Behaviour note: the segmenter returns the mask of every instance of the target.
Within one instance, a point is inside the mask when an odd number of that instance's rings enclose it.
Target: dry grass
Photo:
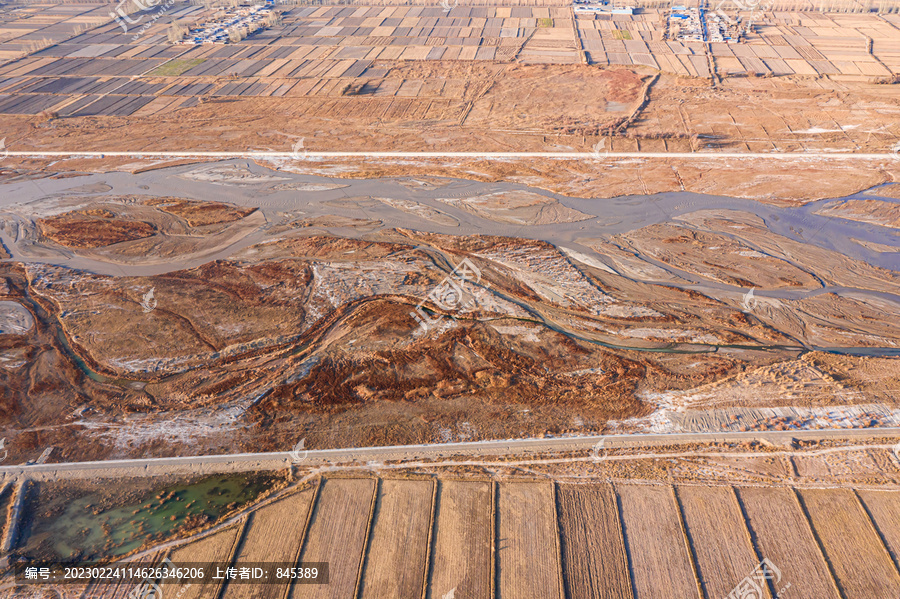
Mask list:
[[[900,494],[894,491],[859,490],[858,493],[866,509],[870,515],[889,550],[896,565],[900,568]]]
[[[601,597],[605,599],[631,599],[633,596],[615,494],[610,484],[592,485],[558,485],[557,492],[564,578],[568,595],[574,597]]]
[[[78,594],[81,584],[76,584],[71,587],[65,585],[67,592],[65,597],[74,596],[83,599],[131,599],[131,594],[137,586],[133,580],[129,579],[120,582],[88,585],[83,594]],[[160,566],[162,558],[162,552],[156,552],[134,560],[130,563],[136,567]],[[49,591],[42,596],[54,596]]]
[[[752,546],[742,513],[731,488],[722,486],[703,487],[699,486],[682,486],[677,488],[677,493],[684,517],[688,535],[697,563],[698,572],[704,592],[708,597],[724,597],[733,590],[738,583],[755,569],[759,562]]]
[[[217,533],[178,548],[171,552],[169,559],[177,565],[184,563],[227,563],[231,561],[243,528],[242,523],[228,528]],[[201,599],[218,596],[221,585],[221,581],[210,581],[204,584],[192,584],[186,587],[178,599]]]
[[[440,481],[438,490],[431,563],[431,569],[426,597],[430,599],[440,599],[452,592],[459,598],[485,599],[491,597],[492,529],[492,483],[477,481]]]
[[[207,225],[233,222],[241,219],[256,211],[256,208],[238,208],[232,205],[215,202],[202,202],[190,201],[179,198],[156,198],[146,201],[148,205],[155,206],[164,211],[185,219],[192,228]]]
[[[553,485],[542,482],[517,482],[500,484],[498,504],[497,597],[514,599],[523,597],[542,598],[557,598],[561,596],[557,529]]]
[[[667,486],[619,485],[617,491],[620,498],[624,533],[634,579],[635,595],[637,599],[681,599],[697,596],[698,590],[693,576],[691,563],[671,488]]]
[[[900,593],[900,579],[889,555],[873,527],[871,522],[852,491],[844,489],[805,489],[799,491],[802,502],[841,590],[846,597],[897,597]]]
[[[308,515],[316,490],[311,488],[296,493],[253,512],[234,561],[238,565],[243,562],[291,562],[295,560],[299,552]],[[227,586],[222,597],[226,599],[252,598],[259,599],[283,596],[286,590],[284,585],[268,585],[262,586],[238,584]]]
[[[349,479],[327,479],[323,484],[310,525],[302,555],[302,562],[327,562],[329,566],[329,584],[299,584],[294,586],[291,598],[322,597],[355,597],[361,564],[364,553],[373,503],[376,480],[367,478]]]
[[[839,597],[824,559],[793,491],[787,488],[765,487],[740,487],[737,492],[760,555],[771,560],[782,573],[783,578],[775,587],[780,588],[791,582],[789,596],[799,599],[835,599]]]
[[[41,234],[61,245],[68,247],[81,249],[102,247],[118,243],[150,237],[156,233],[156,228],[151,224],[145,222],[103,218],[95,218],[76,213],[70,213],[39,220]]]
[[[361,597],[375,599],[420,597],[423,589],[429,537],[431,529],[434,482],[429,480],[387,480],[381,482],[376,510],[372,526],[372,533],[362,580]]]

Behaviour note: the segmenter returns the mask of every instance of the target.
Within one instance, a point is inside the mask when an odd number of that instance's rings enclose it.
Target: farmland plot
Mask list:
[[[586,598],[593,597],[607,599],[632,599],[633,596],[619,518],[616,496],[610,484],[591,485],[558,485],[557,493],[564,578],[567,594],[572,597]]]
[[[893,491],[861,490],[859,494],[866,508],[874,521],[890,552],[895,563],[900,567],[900,493]]]
[[[497,597],[515,599],[524,597],[539,598],[556,598],[561,597],[558,543],[553,485],[543,482],[502,483],[499,488],[498,509],[497,555],[498,582]]]
[[[295,598],[332,597],[339,599],[355,596],[361,565],[366,543],[376,483],[375,479],[343,479],[335,478],[324,481],[310,524],[302,554],[302,562],[327,562],[329,566],[329,584],[295,584],[291,596]]]
[[[752,546],[742,513],[731,488],[722,486],[679,486],[676,491],[682,508],[689,540],[692,546],[702,587],[706,596],[715,598],[727,596],[738,583],[755,569],[759,562]],[[764,598],[771,595],[764,589]]]
[[[476,599],[487,599],[491,596],[492,530],[492,505],[493,499],[491,483],[478,481],[439,481],[437,497],[430,572],[427,593],[428,599],[441,599],[445,596]]]
[[[640,599],[684,599],[698,596],[698,590],[674,498],[670,486],[621,485],[616,487],[620,498],[624,535],[634,581],[635,598]]]
[[[869,451],[872,459],[882,473],[887,474],[896,474],[900,473],[900,460],[894,455],[893,451],[882,449],[873,449]]]
[[[192,542],[178,548],[171,552],[169,559],[177,566],[183,563],[230,563],[243,528],[243,524],[233,526],[197,541]],[[221,581],[210,581],[204,584],[193,584],[183,587],[184,591],[178,590],[180,599],[203,599],[217,596],[221,585]]]
[[[804,489],[799,492],[814,530],[820,541],[840,588],[847,597],[871,598],[900,596],[900,579],[889,555],[864,511],[852,491],[844,489]]]
[[[377,506],[372,525],[372,532],[363,575],[361,597],[377,599],[420,597],[424,586],[429,536],[431,525],[434,482],[429,480],[394,480],[386,479],[381,482]]]
[[[136,583],[130,579],[119,582],[89,584],[83,595],[80,596],[84,599],[124,599],[134,597],[133,592],[144,583],[140,581]],[[136,567],[149,566],[156,566],[160,565],[163,556],[163,552],[155,552],[147,556],[137,559],[132,560],[130,563]],[[78,585],[72,585],[76,588],[70,590],[77,590]],[[155,581],[147,581],[147,583],[155,583]]]
[[[802,477],[817,478],[825,477],[830,475],[830,469],[822,456],[794,456],[793,459],[796,466],[797,474]]]
[[[235,557],[235,564],[254,562],[291,562],[296,559],[302,542],[304,528],[315,493],[315,488],[310,488],[293,494],[263,507],[252,513],[246,525],[246,529]],[[274,584],[261,586],[243,584],[229,584],[225,589],[222,599],[235,599],[244,598],[263,599],[284,597],[287,590],[287,586]]]
[[[793,491],[787,488],[771,487],[740,487],[738,493],[761,557],[769,559],[781,572],[783,580],[776,582],[776,590],[790,583],[789,596],[798,599],[837,599],[839,595],[818,545]]]

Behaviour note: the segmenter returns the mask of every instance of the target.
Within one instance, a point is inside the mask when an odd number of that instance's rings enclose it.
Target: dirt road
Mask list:
[[[639,434],[526,439],[441,444],[308,450],[298,446],[294,451],[250,454],[216,455],[48,464],[0,466],[0,476],[13,477],[26,476],[30,478],[49,480],[64,478],[89,478],[95,476],[118,476],[129,477],[154,476],[186,472],[210,474],[215,472],[274,470],[288,467],[293,463],[312,466],[339,463],[358,463],[407,462],[455,457],[543,454],[583,450],[702,443],[765,440],[777,445],[788,445],[793,439],[814,440],[853,440],[900,437],[900,428],[869,428],[865,429],[832,429],[801,431],[744,432],[671,434]]]
[[[155,158],[178,159],[182,158],[261,159],[292,159],[300,161],[309,158],[409,158],[413,159],[436,158],[513,159],[546,158],[571,159],[659,158],[664,159],[694,159],[706,161],[712,159],[762,159],[785,160],[797,159],[828,160],[898,160],[899,153],[857,153],[841,151],[825,152],[692,152],[681,153],[673,152],[469,152],[454,152],[444,151],[430,152],[378,151],[315,151],[303,150],[295,152],[232,151],[202,151],[180,150],[176,151],[29,151],[9,151],[0,156],[31,158],[106,158],[117,157],[150,159]]]

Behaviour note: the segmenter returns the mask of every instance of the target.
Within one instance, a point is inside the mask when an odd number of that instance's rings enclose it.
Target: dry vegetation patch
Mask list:
[[[868,513],[874,522],[882,538],[887,546],[896,565],[900,568],[900,497],[897,492],[874,490],[859,490],[858,493]]]
[[[368,478],[352,479],[331,478],[323,483],[309,527],[301,559],[305,562],[327,562],[329,566],[329,585],[295,584],[290,597],[294,599],[328,597],[352,597],[356,593],[361,564],[364,555],[377,480]]]
[[[240,208],[233,205],[216,202],[192,201],[179,198],[155,198],[146,200],[146,204],[185,219],[191,227],[232,222],[239,220],[255,212],[257,208]]]
[[[677,495],[684,517],[688,536],[697,564],[698,574],[705,594],[710,597],[725,597],[746,576],[752,572],[758,563],[743,517],[731,488],[726,486],[694,486],[685,485],[677,487]],[[771,596],[767,590],[765,596]]]
[[[439,484],[436,508],[434,535],[429,582],[426,597],[432,599],[457,596],[478,599],[486,599],[492,596],[491,576],[493,515],[492,505],[493,500],[491,483],[480,481],[464,481],[442,480]]]
[[[219,564],[230,563],[243,529],[244,521],[209,536],[182,546],[172,551],[168,557],[177,567],[182,563],[200,563]],[[200,584],[185,585],[183,593],[179,590],[181,599],[203,599],[218,596],[222,581],[211,580]]]
[[[605,599],[632,599],[633,595],[615,493],[610,484],[566,485],[557,485],[557,506],[559,517],[563,566],[567,595],[571,597],[601,597]]]
[[[497,596],[511,599],[526,597],[549,599],[562,597],[555,505],[553,485],[546,482],[512,482],[499,484],[497,531],[498,546],[497,557],[498,579]]]
[[[783,578],[775,589],[779,589],[790,582],[790,590],[784,594],[799,599],[838,599],[839,595],[812,531],[794,492],[790,488],[767,487],[739,487],[737,491],[741,505],[761,556],[770,560],[782,572]]]
[[[104,210],[89,210],[85,211],[75,211],[41,219],[38,222],[42,235],[63,246],[82,249],[102,247],[118,243],[154,236],[157,230],[154,225],[146,222],[115,218],[111,212]]]
[[[513,191],[488,194],[471,198],[439,198],[439,201],[445,202],[483,218],[500,222],[514,224],[543,225],[575,222],[592,218],[592,216],[563,205],[554,198],[526,191]]]
[[[429,539],[432,526],[432,502],[435,482],[428,480],[411,480],[383,479],[380,485],[362,582],[361,598],[381,599],[388,597],[420,597],[423,588]]]
[[[307,488],[263,507],[253,513],[247,524],[234,560],[235,565],[239,566],[243,563],[266,562],[292,562],[296,559],[303,541],[303,534],[307,519],[307,514],[311,507],[316,492],[316,488]],[[227,585],[222,595],[223,599],[239,599],[243,598],[264,599],[282,597],[285,590],[284,586],[280,584],[265,585],[258,588],[254,585],[232,584]]]
[[[679,599],[696,596],[698,591],[679,516],[671,487],[665,486],[630,485],[617,485],[616,489],[620,499],[624,533],[634,581],[636,599]]]
[[[868,199],[866,200],[850,200],[833,203],[816,211],[816,214],[875,224],[881,226],[895,228],[900,228],[900,203]]]
[[[900,578],[893,562],[872,524],[853,492],[848,489],[801,489],[799,493],[807,514],[841,590],[845,596],[862,597],[891,597],[900,595]]]

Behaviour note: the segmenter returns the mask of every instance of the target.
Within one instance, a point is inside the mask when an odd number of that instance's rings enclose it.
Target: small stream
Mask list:
[[[455,178],[420,177],[371,179],[345,179],[274,171],[247,160],[229,160],[220,162],[179,166],[134,174],[121,172],[94,174],[71,178],[21,181],[0,185],[0,210],[11,209],[25,219],[49,212],[48,198],[101,199],[105,196],[137,195],[174,196],[200,200],[216,200],[259,209],[268,223],[215,254],[151,264],[126,265],[94,260],[65,251],[37,250],[8,227],[0,227],[0,239],[13,255],[13,260],[57,265],[112,276],[150,276],[198,266],[272,238],[267,230],[286,218],[312,218],[325,215],[381,220],[383,229],[402,227],[449,235],[493,235],[534,239],[577,250],[607,264],[606,258],[578,240],[612,237],[702,210],[731,210],[753,214],[773,232],[798,242],[833,251],[877,267],[900,272],[900,235],[892,228],[816,214],[822,208],[847,199],[875,199],[877,189],[842,198],[817,201],[798,207],[781,207],[750,200],[685,192],[624,196],[610,199],[572,198],[518,183],[502,182],[487,183]],[[569,223],[542,225],[518,225],[487,220],[442,201],[438,198],[461,198],[508,191],[525,191],[555,198],[565,206],[590,215],[590,219]],[[810,290],[782,290],[757,293],[766,297],[795,300],[826,293],[874,296],[900,305],[900,295],[875,290],[825,286]],[[346,203],[346,199],[380,197],[417,202],[457,219],[459,225],[441,224],[377,201],[362,207]],[[188,173],[227,165],[241,167],[260,180],[243,180],[238,184],[224,184],[183,177]],[[741,288],[705,279],[643,256],[647,260],[689,281],[687,287],[710,295],[744,293]],[[131,383],[96,373],[73,352],[60,329],[59,338],[78,365],[92,380],[123,385]],[[900,350],[893,348],[814,348],[819,350],[856,355],[897,356]],[[715,351],[713,346],[681,349],[675,344],[670,348],[613,347],[646,351]],[[364,235],[354,229],[331,227],[331,233],[351,237]],[[876,252],[858,242],[894,247],[896,252]],[[315,191],[291,190],[284,186],[308,186],[327,187]],[[877,198],[899,204],[897,199]]]

